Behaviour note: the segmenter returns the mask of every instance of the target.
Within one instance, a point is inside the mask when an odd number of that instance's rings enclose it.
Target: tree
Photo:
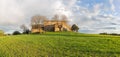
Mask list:
[[[61,15],[61,20],[67,22],[68,17],[65,15]]]
[[[108,33],[104,32],[102,33],[98,33],[101,35],[108,35]]]
[[[40,24],[43,24],[44,21],[48,19],[44,16],[35,15],[37,16],[33,16],[31,22],[32,25],[36,25],[37,29],[39,29],[40,32],[41,28]]]
[[[55,14],[53,18],[53,20],[58,21],[59,19],[63,21],[67,22],[67,18],[68,19],[66,15],[61,15]]]
[[[30,32],[30,31],[27,27],[27,26],[23,24],[23,25],[20,26],[21,29],[23,29],[23,34],[29,34]]]
[[[13,35],[19,35],[22,34],[18,31],[15,31],[14,30]]]
[[[28,29],[26,25],[24,25],[24,24],[19,27],[24,30],[22,31],[24,32]]]
[[[44,16],[35,15],[37,16],[33,16],[31,22],[33,24],[41,24],[46,20],[48,19]]]
[[[67,18],[68,19],[66,15],[60,15],[56,14],[55,16],[54,14],[53,20],[55,20],[57,22],[59,30],[62,31],[62,26],[63,28],[62,24],[59,24],[59,19],[63,22],[67,22]]]
[[[76,24],[73,24],[71,28],[72,31],[77,32],[78,32],[79,28]]]
[[[22,33],[24,34],[29,34],[31,32],[28,28],[27,30]]]
[[[59,17],[59,15],[57,13],[55,16],[54,14],[53,20],[58,21]]]

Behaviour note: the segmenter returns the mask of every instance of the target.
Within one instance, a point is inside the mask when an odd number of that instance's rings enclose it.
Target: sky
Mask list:
[[[120,0],[0,0],[0,29],[5,31],[5,33],[11,33],[16,30],[21,31],[20,26],[20,25],[24,24],[28,27],[30,28],[31,27],[30,24],[31,18],[36,15],[41,15],[45,16],[50,19],[56,14],[63,14],[67,16],[69,21],[69,24],[76,24],[78,25],[80,29],[79,32],[84,33],[99,33],[103,32],[114,33],[120,33],[120,17],[119,19],[120,13],[120,8],[119,3],[120,5]]]

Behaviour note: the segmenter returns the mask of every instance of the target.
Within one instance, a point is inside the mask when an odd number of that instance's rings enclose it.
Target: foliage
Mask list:
[[[14,30],[13,35],[19,35],[22,34],[18,31],[15,31]]]
[[[103,33],[98,33],[101,35],[105,35],[109,34],[105,32]]]
[[[109,35],[120,36],[120,34],[114,33],[98,33],[101,35]]]
[[[2,30],[0,30],[0,36],[3,36],[4,35],[4,31]]]
[[[73,24],[71,28],[72,31],[77,32],[78,32],[79,28],[76,24]]]
[[[28,29],[24,31],[23,34],[30,34],[32,32]]]

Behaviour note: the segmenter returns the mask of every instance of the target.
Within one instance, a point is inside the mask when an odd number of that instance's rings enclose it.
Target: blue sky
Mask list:
[[[50,19],[54,16],[53,15],[57,14],[61,15],[63,14],[67,16],[69,21],[69,25],[76,24],[78,25],[80,29],[79,31],[83,33],[99,33],[103,32],[114,33],[120,33],[120,17],[119,19],[120,13],[120,8],[119,3],[120,5],[120,0],[9,0],[0,0],[0,29],[5,31],[6,33],[10,33],[14,31],[15,30],[21,31],[20,26],[20,25],[24,24],[31,28],[30,23],[31,17],[35,15],[41,15],[48,16],[46,17]]]
[[[119,5],[120,1],[118,0],[78,0],[81,2],[76,2],[76,3],[79,7],[79,11],[78,9],[77,13],[81,13],[81,15],[83,16],[78,15],[78,18],[80,22],[77,22],[81,29],[80,32],[91,33],[98,33],[102,32],[115,33],[119,33],[120,30],[119,29],[120,25],[119,27],[120,23],[119,25],[120,17],[119,19],[120,13],[120,7]],[[81,11],[81,9],[83,9],[82,12]]]

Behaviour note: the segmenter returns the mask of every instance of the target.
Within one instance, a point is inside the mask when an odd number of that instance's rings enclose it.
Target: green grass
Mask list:
[[[43,34],[36,34],[24,35],[10,36],[6,36],[0,37],[0,57],[119,57],[120,55],[120,36],[109,36],[105,35],[89,34],[84,34],[69,32],[47,32]]]

